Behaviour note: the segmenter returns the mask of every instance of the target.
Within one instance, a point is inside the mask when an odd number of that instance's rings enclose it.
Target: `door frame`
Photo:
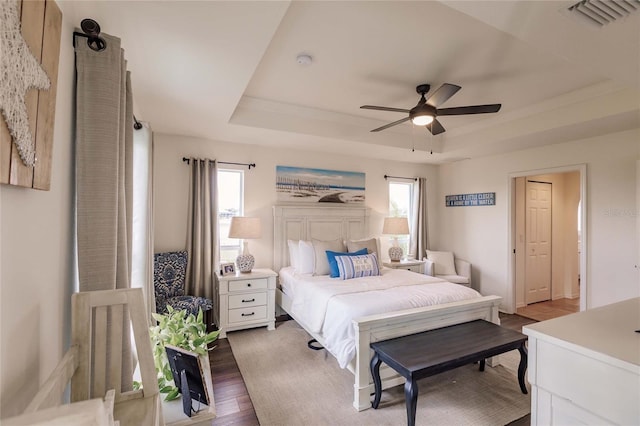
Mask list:
[[[589,305],[587,298],[588,293],[587,289],[589,278],[587,273],[588,235],[587,208],[587,164],[572,165],[540,169],[535,169],[508,173],[508,179],[507,204],[509,210],[508,219],[508,258],[507,262],[508,268],[508,279],[506,308],[509,313],[515,313],[516,309],[516,294],[515,290],[516,284],[515,269],[516,228],[515,230],[516,197],[515,178],[536,175],[575,172],[579,172],[580,178],[580,197],[581,201],[580,205],[581,235],[581,248],[579,257],[580,285],[580,311],[586,310]]]

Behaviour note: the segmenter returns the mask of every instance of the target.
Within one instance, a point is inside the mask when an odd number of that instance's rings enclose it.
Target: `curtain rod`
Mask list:
[[[81,21],[81,26],[83,33],[75,31],[73,33],[73,47],[76,48],[76,37],[83,37],[87,39],[87,44],[89,48],[95,51],[102,51],[106,49],[106,41],[100,35],[101,27],[94,19],[86,18]]]
[[[417,181],[419,179],[416,177],[406,177],[396,176],[384,175],[385,180],[389,178],[402,179]]]
[[[239,165],[244,166],[248,166],[248,168],[250,171],[252,167],[256,168],[256,164],[254,163],[246,163],[230,162],[216,161],[220,164]],[[183,157],[182,160],[188,164],[190,164],[190,159],[186,157]]]
[[[106,47],[106,41],[100,35],[101,27],[94,19],[86,18],[81,21],[82,33],[74,31],[72,41],[74,49],[76,46],[76,37],[82,37],[87,39],[87,43],[90,49],[96,51],[103,51]],[[143,126],[133,114],[134,123],[132,127],[136,130],[140,130]]]

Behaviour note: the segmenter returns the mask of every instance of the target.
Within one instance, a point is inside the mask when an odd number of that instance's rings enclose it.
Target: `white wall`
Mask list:
[[[70,296],[73,290],[72,263],[72,184],[73,180],[72,143],[74,64],[72,45],[72,25],[63,20],[57,92],[52,164],[51,191],[43,191],[0,185],[0,232],[1,236],[0,269],[0,419],[21,413],[61,358],[67,346],[70,328]]]
[[[372,234],[380,234],[384,217],[388,214],[388,197],[387,182],[384,178],[385,174],[397,176],[419,176],[427,178],[428,190],[431,195],[430,205],[435,203],[436,167],[417,164],[373,160],[307,151],[299,151],[233,143],[228,143],[170,135],[154,134],[154,176],[155,252],[184,249],[186,242],[189,167],[182,160],[182,156],[214,159],[231,162],[256,163],[256,167],[245,171],[245,216],[261,216],[263,225],[263,239],[251,241],[251,253],[256,257],[256,267],[272,267],[273,219],[272,206],[277,203],[275,187],[276,166],[281,165],[364,172],[366,176],[365,205],[371,208],[370,226]]]
[[[587,167],[587,227],[588,235],[587,272],[587,308],[595,307],[634,297],[640,296],[637,271],[634,267],[637,258],[636,221],[634,215],[624,213],[635,211],[635,164],[640,155],[640,129],[501,155],[479,158],[441,166],[439,174],[437,223],[431,223],[439,231],[433,235],[432,246],[453,251],[472,262],[475,270],[474,282],[483,294],[496,294],[510,299],[502,303],[513,303],[508,274],[510,258],[508,235],[510,208],[507,202],[510,181],[509,174],[585,163]],[[496,206],[484,207],[444,208],[444,195],[475,192],[496,192]]]

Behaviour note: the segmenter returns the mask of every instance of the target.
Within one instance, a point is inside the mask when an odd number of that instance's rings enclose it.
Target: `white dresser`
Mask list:
[[[216,309],[216,321],[220,331],[219,338],[225,338],[228,331],[232,331],[261,326],[267,326],[268,330],[275,330],[275,291],[277,274],[269,269],[254,269],[249,273],[243,273],[237,272],[232,275],[223,276],[216,272],[216,284],[218,296],[218,305]]]
[[[640,334],[634,331],[640,329],[640,297],[629,300],[551,320],[525,326],[522,332],[529,336],[528,378],[532,388],[531,401],[531,425],[607,425],[611,424],[626,425],[640,425]]]

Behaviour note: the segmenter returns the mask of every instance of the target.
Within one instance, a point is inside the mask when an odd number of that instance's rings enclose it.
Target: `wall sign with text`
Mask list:
[[[489,192],[485,193],[460,194],[456,195],[445,195],[445,203],[446,207],[473,206],[484,206],[495,205],[495,192]]]

